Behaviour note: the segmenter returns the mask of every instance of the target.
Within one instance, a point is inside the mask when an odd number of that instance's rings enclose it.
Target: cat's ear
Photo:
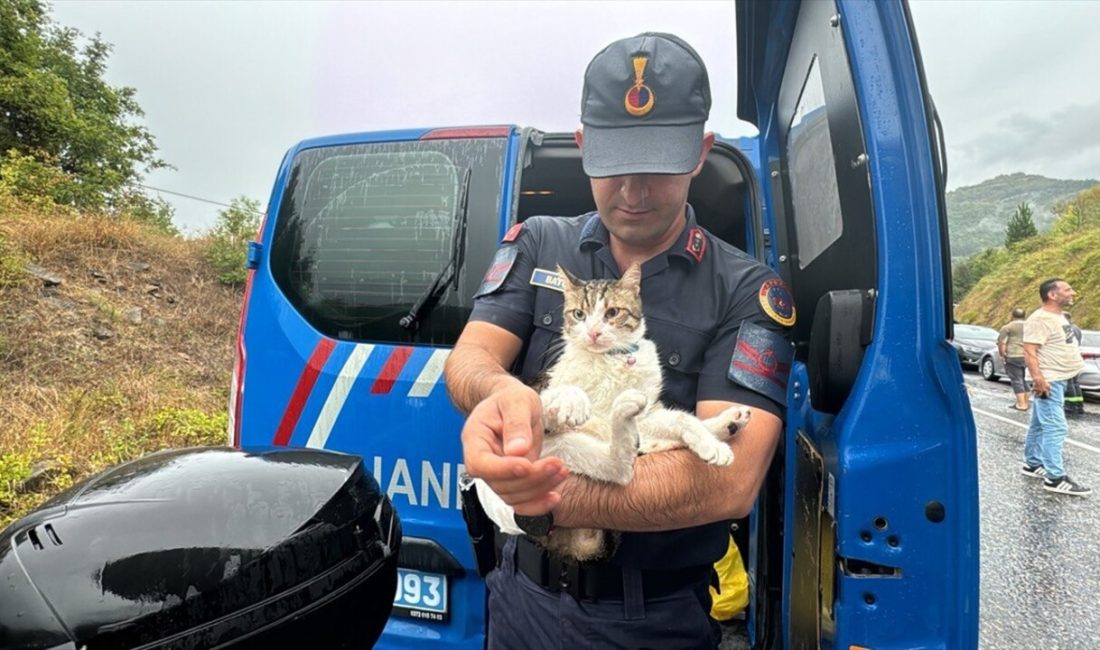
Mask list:
[[[569,286],[571,288],[576,288],[583,282],[560,265],[556,265],[557,272]]]
[[[633,262],[622,275],[619,281],[619,285],[632,289],[635,294],[640,294],[641,271],[639,262]]]

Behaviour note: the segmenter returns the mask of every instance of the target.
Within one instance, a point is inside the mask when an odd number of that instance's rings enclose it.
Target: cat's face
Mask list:
[[[564,279],[563,337],[567,344],[578,345],[591,351],[601,353],[632,346],[644,337],[645,331],[640,298],[640,266],[634,263],[619,280],[601,280],[581,281],[559,267],[558,271]]]

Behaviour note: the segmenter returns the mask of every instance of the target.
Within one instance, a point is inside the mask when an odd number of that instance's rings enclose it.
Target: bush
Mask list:
[[[26,280],[25,268],[28,258],[0,232],[0,288],[19,286]]]
[[[215,270],[219,281],[227,285],[239,285],[244,283],[247,276],[245,266],[248,242],[255,238],[259,228],[261,215],[258,201],[242,196],[231,200],[231,207],[220,211],[217,223],[210,234],[208,247],[205,253],[205,257]]]

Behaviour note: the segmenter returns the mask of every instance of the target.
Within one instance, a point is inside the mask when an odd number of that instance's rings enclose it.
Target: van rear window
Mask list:
[[[305,150],[296,156],[277,213],[271,256],[274,279],[296,310],[323,334],[344,340],[452,344],[468,317],[474,293],[497,241],[506,138],[480,138],[467,140],[432,140],[336,146]],[[454,250],[470,263],[459,268],[453,285],[444,293],[435,308],[423,314],[416,329],[401,327],[400,322],[443,272]],[[461,228],[460,200],[467,182],[466,231]]]

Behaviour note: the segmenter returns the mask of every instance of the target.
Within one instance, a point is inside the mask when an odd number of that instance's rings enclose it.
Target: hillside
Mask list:
[[[164,448],[223,443],[226,438],[226,408],[241,290],[222,285],[202,255],[207,242],[181,239],[132,222],[89,216],[48,216],[7,201],[0,195],[0,366],[0,520],[0,528],[75,481],[115,463]]]
[[[1066,279],[1077,290],[1078,298],[1072,310],[1074,321],[1085,329],[1100,329],[1100,215],[1100,186],[1074,196],[1075,214],[1060,219],[1051,232],[1020,242],[1009,252],[1001,251],[999,265],[981,279],[956,307],[955,316],[958,321],[998,327],[1006,321],[1012,308],[1018,306],[1030,311],[1039,306],[1038,285],[1045,279],[1056,276]]]
[[[955,260],[968,257],[986,248],[1003,245],[1006,225],[1019,204],[1027,202],[1031,207],[1035,224],[1040,232],[1048,231],[1055,218],[1051,208],[1099,182],[1095,180],[1061,180],[1020,173],[995,177],[973,186],[961,187],[947,193],[946,199],[952,255]]]

